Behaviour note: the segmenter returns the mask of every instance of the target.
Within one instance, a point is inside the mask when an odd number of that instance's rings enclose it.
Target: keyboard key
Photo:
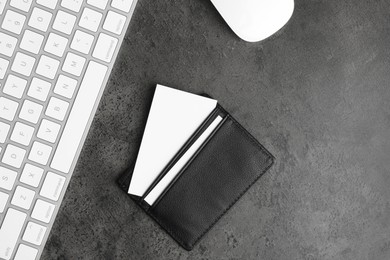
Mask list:
[[[5,75],[6,72],[9,64],[9,61],[2,58],[0,58],[0,80],[3,79],[4,79]]]
[[[52,204],[42,200],[38,199],[34,207],[31,217],[37,220],[41,221],[45,223],[49,223],[50,221],[55,208],[55,205]]]
[[[20,112],[19,115],[20,118],[32,123],[35,124],[37,123],[42,111],[43,107],[43,106],[28,100],[25,100],[22,107]]]
[[[69,52],[67,55],[63,65],[62,70],[76,76],[80,76],[86,60],[85,58],[75,54]]]
[[[10,125],[6,124],[7,123],[0,122],[0,143],[4,143],[8,135],[9,129],[10,131]]]
[[[5,7],[5,5],[7,1],[8,0],[0,0],[0,16],[3,12]]]
[[[29,19],[28,25],[43,32],[46,32],[50,23],[52,16],[52,14],[39,8],[34,8],[31,14],[30,21]]]
[[[104,10],[106,8],[108,0],[87,0],[87,3],[100,9]]]
[[[54,97],[53,96],[50,100],[45,113],[47,116],[51,117],[60,121],[63,121],[65,117],[68,107],[69,107],[69,103]]]
[[[0,213],[3,213],[9,197],[9,195],[5,193],[1,192],[0,193]]]
[[[25,16],[15,12],[11,10],[7,10],[6,14],[3,21],[2,28],[6,30],[19,35],[20,34],[25,22],[26,18]]]
[[[19,122],[16,122],[16,123],[11,136],[10,139],[15,142],[26,146],[29,145],[35,129],[32,127]]]
[[[53,148],[49,146],[36,141],[35,141],[31,149],[28,159],[32,161],[42,165],[46,165],[50,156],[52,149]]]
[[[20,168],[26,153],[27,152],[23,149],[10,144],[9,144],[6,149],[2,160],[3,163],[11,166],[16,168]]]
[[[49,142],[54,143],[56,140],[61,126],[58,124],[48,120],[44,119],[43,119],[39,128],[37,135],[38,138],[45,140]]]
[[[58,0],[37,0],[37,3],[51,9],[55,9],[55,8],[57,4]]]
[[[26,163],[20,178],[20,182],[24,183],[33,187],[38,187],[39,184],[43,175],[44,171],[42,168]]]
[[[14,260],[35,260],[38,253],[38,250],[29,246],[22,244],[20,244],[16,253]]]
[[[35,194],[35,192],[29,189],[25,188],[21,186],[17,186],[13,197],[11,201],[11,204],[22,208],[27,210],[30,209],[32,201],[33,201]]]
[[[12,71],[16,72],[28,77],[29,75],[30,77],[31,73],[33,67],[35,63],[35,58],[19,52],[17,52],[16,56],[15,56],[13,64],[11,68]]]
[[[65,181],[65,177],[59,175],[51,172],[48,172],[45,179],[40,192],[40,195],[51,200],[56,201],[58,200],[61,194]]]
[[[35,129],[32,127],[19,122],[16,122],[16,123],[11,136],[10,139],[15,142],[26,146],[29,145]]]
[[[70,35],[73,29],[74,25],[76,21],[76,17],[75,16],[60,10],[61,11],[58,11],[57,15],[53,24],[53,28],[56,30],[64,33]]]
[[[91,48],[94,38],[92,35],[86,33],[79,30],[78,29],[75,33],[73,40],[70,47],[73,49],[85,54],[88,54]]]
[[[32,3],[32,0],[11,0],[10,4],[11,6],[16,8],[25,12],[28,12]]]
[[[66,8],[75,12],[79,12],[82,4],[83,0],[62,0],[61,5],[62,7]]]
[[[11,121],[14,119],[18,106],[18,103],[16,102],[3,97],[0,97],[0,118],[2,118],[6,120]]]
[[[44,38],[44,36],[29,30],[26,30],[24,33],[22,40],[20,44],[20,48],[34,54],[38,54],[41,49],[41,46],[43,42]]]
[[[62,57],[63,55],[68,42],[69,41],[65,38],[56,34],[52,33],[51,32],[47,40],[44,50],[49,53],[50,53],[59,57]]]
[[[111,4],[111,6],[115,8],[125,12],[129,12],[133,2],[133,0],[113,0]]]
[[[115,12],[111,11],[110,10],[107,14],[105,21],[103,25],[103,29],[107,30],[118,35],[120,35],[121,34],[124,27],[125,21],[126,21],[126,17]]]
[[[37,74],[41,75],[50,79],[54,79],[60,63],[59,61],[44,55],[42,55],[37,67],[36,72]]]
[[[98,12],[92,10],[88,8],[85,8],[83,11],[82,15],[79,22],[79,26],[89,30],[93,32],[96,32],[99,26],[100,22],[102,18],[102,14]]]
[[[51,84],[48,82],[34,77],[31,82],[30,85],[27,95],[41,101],[46,101],[48,94],[51,88]]]
[[[4,93],[19,99],[22,97],[27,84],[27,82],[26,80],[13,75],[9,75],[4,86],[3,91]]]
[[[113,56],[116,46],[119,40],[115,38],[101,32],[98,39],[94,50],[92,56],[96,58],[106,62],[110,62]]]
[[[17,172],[16,172],[0,166],[0,187],[6,190],[12,190],[14,184],[17,176]]]
[[[65,173],[69,172],[71,167],[79,145],[85,130],[96,100],[102,87],[102,84],[108,69],[107,67],[98,63],[91,61],[87,68],[76,98],[61,137],[55,153],[52,160],[51,165],[52,168]]]
[[[73,79],[63,75],[60,75],[58,78],[56,85],[54,89],[54,93],[55,93],[62,96],[67,98],[71,98],[73,95],[77,85],[77,81]]]
[[[17,39],[16,38],[0,32],[0,54],[10,57],[12,56],[17,43]]]
[[[15,209],[9,208],[6,214],[1,227],[0,232],[0,258],[8,260],[10,259],[15,249],[18,238],[22,230],[25,221],[27,216],[26,214]]]
[[[38,246],[41,245],[41,244],[47,228],[41,225],[37,224],[33,222],[28,222],[26,229],[22,238],[25,241],[33,244]]]

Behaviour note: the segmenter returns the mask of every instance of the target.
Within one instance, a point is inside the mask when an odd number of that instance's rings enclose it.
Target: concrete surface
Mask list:
[[[140,0],[115,68],[97,114],[76,170],[43,255],[43,259],[309,259],[390,259],[390,2],[386,0],[369,1],[365,0],[297,0],[294,15],[288,24],[271,38],[259,43],[246,43],[238,39],[228,28],[208,0]],[[190,253],[183,250],[148,217],[117,187],[115,180],[135,158],[156,82],[196,93],[206,92],[216,98],[259,140],[276,156],[276,164],[232,209]]]

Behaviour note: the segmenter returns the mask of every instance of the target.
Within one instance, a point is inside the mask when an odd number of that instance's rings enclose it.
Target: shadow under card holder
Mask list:
[[[166,167],[142,197],[128,195],[175,240],[186,250],[191,250],[194,246],[236,202],[273,164],[274,157],[228,113],[219,104],[215,109]],[[206,129],[217,116],[224,118],[175,177],[151,206],[146,202],[145,198]],[[120,187],[127,193],[132,175],[132,168],[124,173],[118,180]]]

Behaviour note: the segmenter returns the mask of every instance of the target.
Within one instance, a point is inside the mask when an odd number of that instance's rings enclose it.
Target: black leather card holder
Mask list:
[[[218,127],[211,135],[152,206],[147,205],[140,197],[131,196],[161,227],[185,249],[191,250],[194,246],[254,183],[258,179],[270,168],[275,158],[230,115],[222,107],[218,106],[209,118],[194,135],[193,140],[207,127],[207,122],[217,115],[223,116],[223,120]],[[122,189],[127,192],[131,178],[132,168],[124,173],[118,181]],[[191,145],[192,139],[188,142],[172,161],[172,165],[185,151],[187,146]],[[169,167],[161,173],[161,178]]]

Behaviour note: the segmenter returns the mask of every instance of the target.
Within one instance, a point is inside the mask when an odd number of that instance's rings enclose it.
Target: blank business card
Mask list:
[[[157,85],[138,154],[128,192],[130,194],[138,196],[142,196],[167,165],[186,142],[195,132],[211,113],[215,108],[217,104],[216,100],[178,90],[159,85]]]

